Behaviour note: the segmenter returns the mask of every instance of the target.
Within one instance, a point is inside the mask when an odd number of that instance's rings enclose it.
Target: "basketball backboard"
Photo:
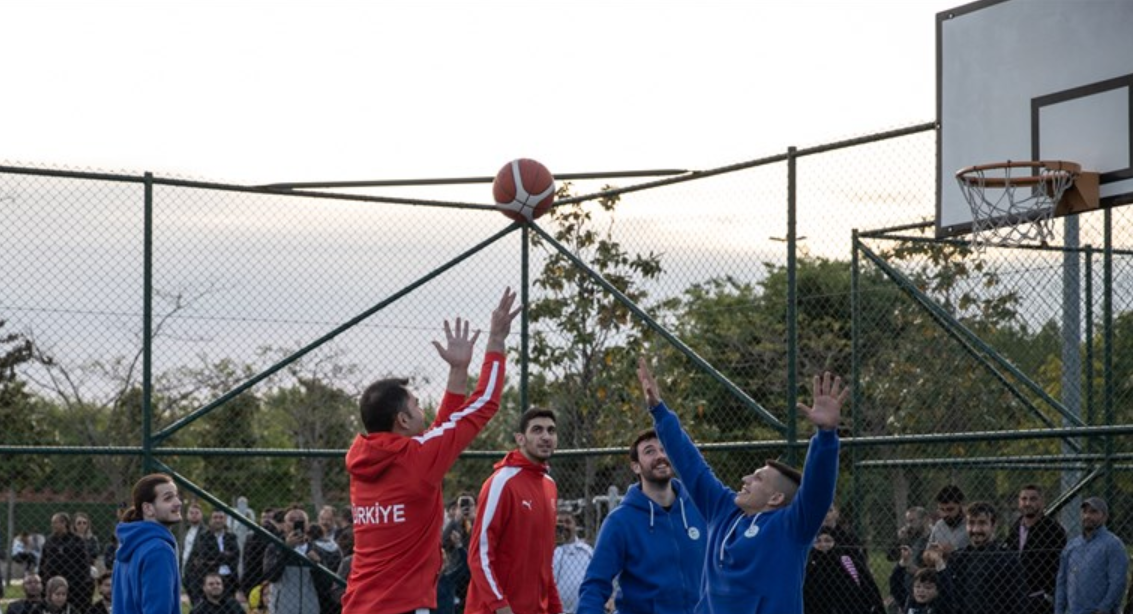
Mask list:
[[[1133,0],[983,0],[937,14],[937,110],[940,132],[938,143],[936,234],[941,238],[971,232],[972,213],[954,178],[961,168],[995,162],[1033,160],[1066,160],[1080,163],[1083,170],[1100,173],[1099,202],[1102,207],[1133,203]]]

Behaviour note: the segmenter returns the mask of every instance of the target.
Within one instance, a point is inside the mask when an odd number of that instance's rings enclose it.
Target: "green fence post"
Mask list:
[[[1103,361],[1104,394],[1103,399],[1104,423],[1107,427],[1114,423],[1114,396],[1115,390],[1113,356],[1114,327],[1113,316],[1113,257],[1112,208],[1104,209],[1104,257],[1103,274],[1104,278],[1103,321],[1104,332]],[[1105,468],[1105,495],[1108,501],[1113,501],[1116,494],[1114,479],[1112,470],[1113,440],[1112,436],[1107,435],[1104,440]]]
[[[792,146],[788,148],[787,161],[788,175],[787,198],[787,284],[786,327],[787,360],[786,437],[789,444],[787,451],[788,462],[793,465],[797,465],[797,451],[795,447],[797,438],[796,417],[796,406],[798,399],[798,373],[797,356],[798,352],[797,317],[797,237],[796,233],[797,219],[797,154],[797,148]]]
[[[859,241],[858,229],[854,229],[852,233],[851,256],[851,371],[850,375],[851,397],[850,409],[853,415],[852,434],[856,439],[860,433],[862,404],[862,394],[860,388],[860,366],[861,356],[860,352],[861,316],[860,285],[860,263],[858,247]],[[852,486],[851,495],[853,503],[855,529],[856,535],[863,535],[862,525],[863,495],[859,474],[860,450],[856,447],[851,448]]]
[[[152,286],[153,276],[153,174],[147,171],[144,175],[143,271],[143,320],[142,349],[142,427],[143,473],[148,474],[154,471],[152,424],[152,302],[153,290]]]
[[[520,301],[524,308],[521,315],[520,330],[520,383],[519,387],[520,401],[520,410],[525,412],[529,405],[528,391],[529,371],[529,286],[530,282],[529,259],[530,231],[528,226],[524,224],[521,234],[521,278]]]

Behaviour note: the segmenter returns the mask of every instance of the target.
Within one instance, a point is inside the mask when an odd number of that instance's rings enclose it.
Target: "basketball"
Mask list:
[[[504,215],[519,222],[530,222],[549,211],[555,195],[555,186],[554,177],[544,165],[531,159],[522,158],[513,160],[502,167],[493,181],[493,194],[495,202]]]

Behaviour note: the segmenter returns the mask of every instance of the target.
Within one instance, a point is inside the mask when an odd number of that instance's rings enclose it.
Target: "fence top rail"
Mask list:
[[[1133,424],[1114,424],[1116,425],[1030,429],[1006,431],[982,431],[853,437],[841,437],[841,447],[860,447],[906,445],[938,445],[962,442],[990,442],[1010,440],[1040,440],[1070,437],[1100,437],[1133,434]],[[227,456],[342,457],[347,453],[347,449],[283,449],[193,448],[155,447],[153,453],[160,456]],[[108,447],[8,445],[0,447],[0,454],[48,454],[69,455],[86,454],[109,455],[141,455],[145,450],[141,447]],[[810,444],[807,439],[791,444],[786,440],[751,440],[713,443],[701,443],[696,446],[704,451],[747,451],[784,448],[791,446],[803,448]],[[555,457],[609,455],[628,455],[628,448],[620,447],[604,448],[585,448],[556,450]],[[466,458],[500,458],[510,450],[467,450],[461,455]]]

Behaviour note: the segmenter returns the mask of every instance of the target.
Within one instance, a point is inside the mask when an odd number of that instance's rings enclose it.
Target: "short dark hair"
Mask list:
[[[914,583],[931,584],[935,586],[939,586],[938,576],[938,572],[935,568],[926,567],[917,571],[914,577]]]
[[[793,467],[777,460],[770,459],[766,461],[766,465],[772,467],[789,480],[797,487],[801,484],[802,475],[800,471]]]
[[[639,457],[638,446],[643,442],[655,439],[659,439],[655,429],[647,429],[639,433],[633,442],[629,450],[629,456],[632,462],[639,462]]]
[[[1046,496],[1043,490],[1038,484],[1029,483],[1019,488],[1020,492],[1025,491],[1034,491],[1038,493],[1040,497]]]
[[[556,417],[553,410],[535,407],[531,407],[521,415],[518,425],[518,429],[516,432],[521,434],[525,433],[528,426],[531,421],[536,418],[549,418],[552,422],[556,422]]]
[[[960,487],[952,484],[950,484],[941,488],[937,494],[935,500],[938,504],[957,503],[963,504],[965,496]]]
[[[377,381],[370,385],[363,393],[359,402],[361,419],[367,433],[384,432],[392,432],[396,417],[399,413],[407,409],[409,394],[407,387],[409,381],[405,379],[390,378]]]
[[[994,524],[997,520],[997,514],[995,506],[988,502],[984,501],[976,501],[967,506],[965,513],[966,517],[971,517],[983,515],[987,515]]]

